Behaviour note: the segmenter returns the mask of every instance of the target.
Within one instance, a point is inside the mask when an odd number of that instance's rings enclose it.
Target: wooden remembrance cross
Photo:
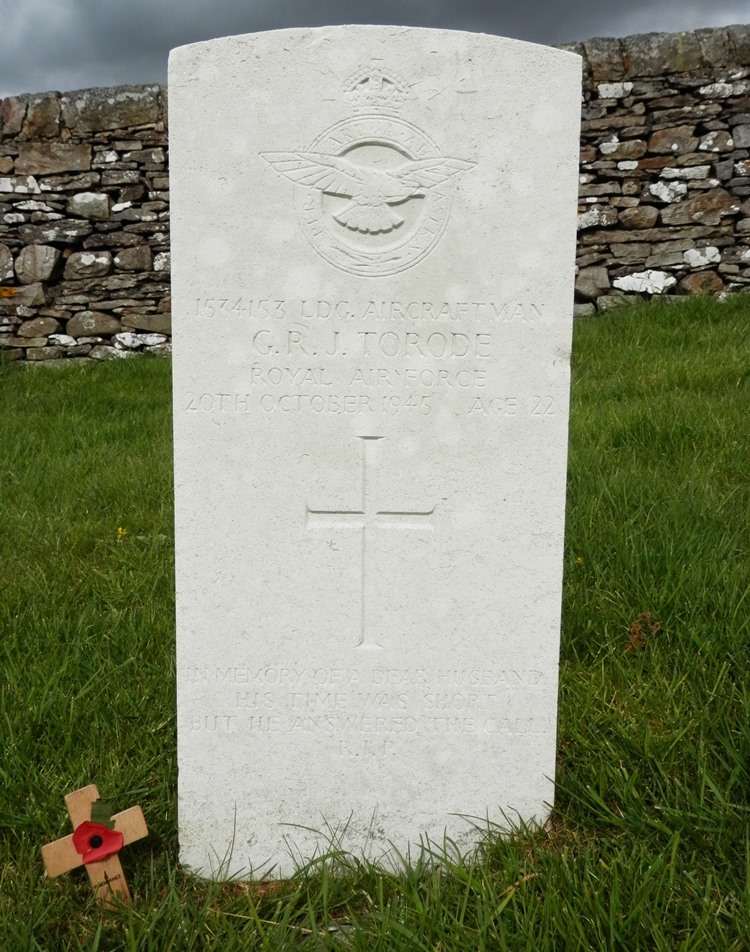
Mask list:
[[[113,853],[101,861],[85,864],[97,901],[107,907],[116,907],[115,898],[124,903],[131,904],[132,900],[118,854]],[[54,877],[66,873],[84,864],[84,857],[76,850],[72,834],[42,847],[42,856],[48,877]],[[74,830],[91,818],[92,804],[100,798],[96,785],[90,785],[66,795],[65,802]],[[123,835],[123,847],[149,835],[140,805],[113,815],[114,829]]]

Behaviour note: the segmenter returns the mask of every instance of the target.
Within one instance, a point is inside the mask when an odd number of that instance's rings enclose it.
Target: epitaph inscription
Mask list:
[[[448,839],[468,851],[477,841],[476,824],[541,823],[553,800],[569,372],[576,226],[580,60],[570,54],[489,36],[407,28],[362,26],[279,31],[196,44],[173,52],[169,76],[172,251],[180,862],[206,876],[284,876],[332,846],[390,865]]]

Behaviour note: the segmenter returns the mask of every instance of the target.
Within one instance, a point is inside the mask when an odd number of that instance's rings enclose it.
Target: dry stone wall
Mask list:
[[[38,361],[114,359],[142,351],[164,355],[170,352],[169,207],[166,89],[160,86],[137,86],[18,96],[0,100],[0,353],[7,359]],[[750,286],[750,25],[675,34],[651,34],[620,39],[596,39],[564,47],[584,57],[576,308],[579,314],[607,309],[627,295],[722,293]]]
[[[721,293],[750,286],[750,25],[675,34],[651,34],[620,39],[597,39],[564,47],[583,56],[584,66],[576,298],[579,314],[608,307],[627,294],[692,293]]]
[[[140,86],[11,97],[0,101],[0,349],[4,358],[43,361],[66,359],[111,359],[141,351],[168,354],[171,329],[169,282],[169,190],[167,164],[166,90],[159,86]]]

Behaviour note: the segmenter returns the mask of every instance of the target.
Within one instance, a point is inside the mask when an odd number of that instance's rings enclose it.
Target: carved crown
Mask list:
[[[364,110],[387,111],[399,110],[409,95],[409,88],[403,79],[393,72],[384,70],[375,60],[372,65],[366,66],[356,72],[344,85],[344,91],[356,111]]]

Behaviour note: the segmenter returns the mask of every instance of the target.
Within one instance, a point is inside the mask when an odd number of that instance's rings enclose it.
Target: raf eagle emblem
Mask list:
[[[377,234],[390,232],[402,225],[405,219],[391,207],[416,197],[422,197],[430,189],[473,166],[472,162],[439,156],[407,161],[391,169],[373,168],[357,164],[341,156],[310,152],[268,152],[260,154],[275,170],[298,185],[349,199],[348,203],[333,214],[334,219],[348,229],[365,234]]]

